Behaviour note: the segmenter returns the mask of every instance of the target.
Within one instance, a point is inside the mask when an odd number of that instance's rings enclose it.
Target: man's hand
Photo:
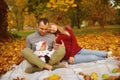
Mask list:
[[[68,63],[69,62],[70,64],[74,64],[74,57],[69,57]]]

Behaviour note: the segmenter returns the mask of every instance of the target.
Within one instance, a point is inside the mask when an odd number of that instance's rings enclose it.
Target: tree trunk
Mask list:
[[[18,8],[21,6],[16,6],[13,11],[16,16],[16,25],[15,25],[18,31],[24,30],[23,29],[24,17],[22,12],[22,8]]]
[[[8,7],[5,1],[4,0],[0,0],[0,41],[7,41],[8,39],[9,37],[10,39],[10,35],[7,30],[8,23],[7,22],[7,11]]]
[[[72,16],[70,16],[71,20],[71,23],[72,29],[75,25],[75,14],[76,13],[72,12]]]
[[[77,26],[79,30],[80,28],[80,22],[79,13],[79,9],[77,9]]]

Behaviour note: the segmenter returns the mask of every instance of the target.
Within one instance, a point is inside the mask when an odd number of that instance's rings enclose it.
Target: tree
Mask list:
[[[71,19],[71,21],[73,21],[73,22],[72,23],[76,22],[74,21],[73,20],[73,17],[75,17],[73,12],[70,11],[73,11],[73,8],[77,7],[77,4],[73,3],[76,1],[74,0],[49,0],[49,2],[47,4],[47,8],[49,8],[52,13],[53,11],[54,17],[54,19],[52,16],[52,22],[54,22],[62,26],[63,25],[70,24],[70,20],[69,19]],[[75,26],[73,24],[70,25]],[[78,17],[74,18],[75,19],[78,19],[76,18]]]
[[[9,13],[13,14],[13,16],[10,16],[13,17],[10,21],[12,20],[14,22],[14,28],[16,28],[18,31],[23,30],[23,24],[24,24],[24,16],[23,13],[24,13],[25,5],[26,5],[27,0],[6,0],[7,4],[8,4],[8,8],[9,8]],[[14,17],[13,16],[14,16]],[[12,26],[13,26],[13,25]]]
[[[8,25],[7,20],[7,11],[8,7],[5,1],[4,0],[0,0],[0,41],[2,41],[9,40],[7,39],[11,37],[8,31],[7,30]]]
[[[110,0],[28,0],[28,12],[31,12],[35,14],[37,19],[41,18],[39,17],[44,17],[49,16],[50,19],[53,20],[52,22],[63,23],[63,26],[64,25],[67,19],[71,21],[72,26],[77,26],[79,29],[82,21],[82,20],[86,20],[91,22],[92,24],[93,22],[92,26],[94,26],[96,22],[99,22],[100,26],[104,28],[104,27],[106,23],[107,17],[109,17],[108,15],[112,14],[110,9],[113,9],[110,4]],[[52,14],[52,16],[49,15]]]
[[[120,0],[110,0],[115,4],[113,6],[115,7],[120,6]]]
[[[110,9],[112,9],[110,5],[110,4],[109,0],[83,0],[80,4],[81,13],[82,19],[83,17],[86,21],[87,20],[91,21],[93,27],[94,25],[95,27],[95,23],[98,22],[103,29],[106,23],[106,20],[108,16],[109,13],[110,15]]]
[[[118,17],[119,17],[119,19],[120,19],[120,0],[111,0],[113,4],[112,6],[115,7],[118,9]],[[119,7],[119,8],[118,7]],[[118,20],[117,20],[118,21]],[[120,20],[119,20],[120,21]],[[120,23],[120,22],[119,23]]]
[[[81,10],[80,6],[81,7],[79,4],[79,2],[83,1],[81,0],[75,0],[77,5],[76,10],[77,19],[76,17],[77,21],[77,25],[79,29],[80,28],[81,22],[82,22],[80,18]]]
[[[106,11],[107,13],[108,3],[109,5],[108,0],[99,0],[95,2],[95,6],[96,6],[94,11],[92,12],[94,12],[91,18],[93,22],[93,25],[95,25],[96,21],[99,22],[100,26],[104,28],[106,20],[106,13],[107,15]]]
[[[41,17],[42,17],[43,12],[46,11],[46,5],[48,1],[49,0],[28,0],[26,8],[27,6],[28,10],[29,15],[30,13],[34,13],[37,20]]]

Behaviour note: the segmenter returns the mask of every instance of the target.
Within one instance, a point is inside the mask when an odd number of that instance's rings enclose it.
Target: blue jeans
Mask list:
[[[100,60],[106,59],[104,58],[107,56],[107,52],[103,51],[96,50],[82,49],[74,56],[74,63],[78,63],[89,62]]]

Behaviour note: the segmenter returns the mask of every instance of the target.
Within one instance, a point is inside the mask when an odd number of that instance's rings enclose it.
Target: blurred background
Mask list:
[[[120,1],[118,0],[1,0],[0,3],[0,10],[1,18],[0,16],[1,21],[0,26],[0,36],[4,31],[4,36],[8,35],[7,34],[7,31],[19,31],[28,30],[32,30],[36,29],[36,23],[39,18],[44,17],[48,18],[50,22],[53,22],[58,24],[62,26],[63,25],[69,24],[74,28],[80,29],[81,28],[85,27],[89,28],[94,27],[99,27],[104,29],[107,25],[107,28],[120,28],[119,26],[120,24]],[[2,35],[1,38],[3,38]]]

